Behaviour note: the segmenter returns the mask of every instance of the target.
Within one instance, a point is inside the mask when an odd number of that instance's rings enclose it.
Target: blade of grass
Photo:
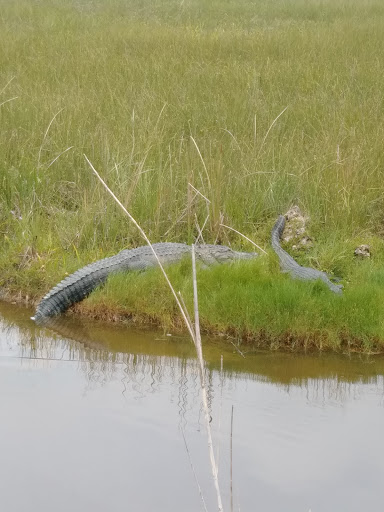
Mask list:
[[[277,121],[286,110],[287,110],[288,106],[287,105],[273,121],[269,127],[260,146],[260,147],[258,155],[259,157],[261,150],[262,149],[271,130]]]
[[[187,317],[174,289],[156,252],[147,236],[144,231],[141,227],[133,217],[127,210],[111,190],[106,184],[94,167],[86,155],[84,154],[86,160],[95,175],[99,180],[104,187],[137,228],[144,239],[151,249],[163,274],[170,289],[174,297],[179,308],[185,323],[191,336],[194,341],[195,337],[195,334],[193,330],[193,326],[189,323]]]
[[[12,77],[11,77],[5,85],[0,91],[0,95],[4,92],[10,83],[14,80],[15,76],[14,76]]]
[[[0,107],[7,103],[12,101],[18,98],[18,96],[11,98],[6,100],[1,103],[0,102]]]
[[[55,114],[49,123],[47,128],[44,134],[42,142],[39,149],[38,155],[38,159],[37,168],[39,169],[40,167],[41,155],[44,144],[47,136],[52,124],[56,118],[64,109],[64,107],[63,107]]]
[[[235,232],[241,236],[265,254],[267,254],[267,252],[250,239],[246,236],[240,232],[233,228],[227,225],[220,223],[220,226],[224,227]]]
[[[199,148],[193,136],[191,135],[190,137],[194,144],[196,148],[202,163],[207,179],[209,188],[211,191],[211,183],[208,171],[206,165]]]

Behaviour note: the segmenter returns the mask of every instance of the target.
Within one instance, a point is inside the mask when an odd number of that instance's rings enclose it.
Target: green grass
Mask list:
[[[193,241],[208,215],[204,231],[205,241],[241,246],[243,242],[219,225],[228,224],[268,247],[270,227],[277,215],[297,203],[311,218],[310,230],[316,245],[299,261],[340,274],[346,281],[347,294],[335,311],[355,294],[355,310],[347,329],[371,335],[371,331],[353,325],[365,312],[363,302],[380,300],[379,286],[364,287],[363,277],[380,274],[384,212],[383,149],[384,75],[384,3],[380,0],[211,0],[92,0],[41,0],[37,2],[2,0],[0,14],[0,286],[39,295],[66,273],[89,261],[141,242],[137,233],[116,208],[92,174],[84,159],[84,152],[154,241]],[[241,323],[255,305],[247,295],[259,294],[245,284],[243,318],[235,320],[227,304],[219,321],[214,310],[207,311],[214,326],[241,324],[241,328],[253,330],[260,326]],[[280,298],[290,311],[280,314],[277,328],[298,329],[293,314],[299,307],[294,296],[303,285],[290,283]],[[352,260],[353,247],[368,240],[373,247],[374,262],[355,265]],[[322,302],[329,315],[329,330],[333,311],[324,295]],[[228,281],[228,295],[233,291],[229,272],[220,270]],[[321,321],[307,317],[303,329]],[[210,202],[195,194],[189,184],[199,190]],[[289,282],[274,276],[279,286]]]
[[[345,351],[382,351],[380,340],[384,340],[384,267],[366,261],[353,271],[354,282],[348,282],[343,296],[332,294],[324,283],[292,281],[288,275],[276,274],[274,257],[262,257],[252,262],[240,263],[200,270],[198,274],[200,320],[206,332],[229,334],[241,342],[247,341],[262,347],[291,349],[316,348],[321,350],[330,349]],[[145,273],[122,274],[111,277],[106,286],[96,292],[80,306],[79,310],[97,317],[110,318],[117,312],[119,317],[130,316],[140,319],[152,320],[166,329],[181,325],[181,317],[160,271],[152,270]],[[190,261],[186,261],[169,269],[170,278],[176,290],[181,290],[189,311],[193,311]]]

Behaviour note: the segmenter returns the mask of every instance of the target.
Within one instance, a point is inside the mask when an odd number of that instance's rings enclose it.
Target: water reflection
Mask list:
[[[113,379],[116,374],[124,373],[126,382],[138,380],[142,383],[149,380],[150,393],[154,391],[164,379],[182,387],[191,378],[196,378],[197,370],[194,347],[187,337],[169,335],[140,330],[64,316],[54,319],[44,327],[37,326],[29,320],[29,311],[3,304],[0,311],[3,318],[2,329],[10,335],[16,356],[27,359],[75,361],[88,380],[101,383]],[[213,385],[214,373],[220,373],[221,384],[226,386],[238,380],[253,380],[275,384],[289,393],[291,386],[305,387],[310,395],[321,401],[328,400],[342,401],[351,396],[356,397],[356,387],[352,384],[365,383],[381,387],[384,373],[384,356],[317,354],[289,354],[257,351],[247,352],[244,359],[229,343],[215,339],[205,345],[204,354],[207,365],[208,380]],[[219,368],[223,357],[223,369]]]
[[[195,486],[181,431],[185,432],[189,451],[210,510],[216,510],[211,482],[200,401],[199,374],[192,344],[185,338],[62,317],[48,328],[36,327],[29,319],[30,311],[0,303],[0,409],[3,413],[0,429],[0,489],[4,510],[18,512],[33,510],[114,511],[201,511],[201,502]],[[220,463],[220,474],[225,504],[229,503],[229,447],[231,410],[234,405],[234,457],[235,509],[277,511],[339,510],[357,511],[378,509],[383,500],[384,452],[381,441],[384,424],[384,359],[380,357],[344,357],[333,355],[302,355],[247,352],[245,360],[230,344],[212,339],[204,348],[212,423]]]

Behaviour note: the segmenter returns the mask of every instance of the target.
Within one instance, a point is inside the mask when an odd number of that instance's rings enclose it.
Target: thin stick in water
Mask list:
[[[245,358],[245,356],[243,352],[231,341],[231,343],[239,354],[244,358]]]
[[[232,404],[231,417],[231,422],[230,443],[230,490],[231,508],[231,512],[233,512],[233,417],[234,407]]]
[[[197,290],[196,267],[195,248],[192,244],[192,261],[195,319],[195,330],[189,321],[182,305],[172,285],[156,252],[143,229],[126,209],[100,176],[86,155],[84,155],[87,162],[96,176],[107,191],[121,208],[138,229],[140,233],[151,249],[181,312],[184,321],[195,345],[199,362],[202,400],[205,416],[209,451],[211,467],[217,498],[218,508],[218,512],[222,512],[223,508],[217,473],[217,468],[214,455],[212,436],[210,424],[211,419],[209,411],[206,386],[205,383],[205,372],[200,331],[198,305]]]
[[[195,480],[203,505],[205,511],[208,512],[204,498],[201,487],[198,480],[197,475],[195,471],[194,465],[193,465],[190,453],[185,436],[184,430],[182,428],[181,430],[186,450],[190,464]]]
[[[207,395],[207,390],[205,380],[205,370],[202,349],[202,345],[200,331],[199,318],[196,271],[195,248],[194,243],[192,246],[192,262],[193,284],[194,305],[195,325],[195,343],[200,369],[201,392],[203,405],[205,416],[209,452],[211,464],[212,474],[214,481],[216,492],[219,512],[223,511],[220,488],[218,478],[218,471],[215,459],[211,428],[211,419],[209,411]]]

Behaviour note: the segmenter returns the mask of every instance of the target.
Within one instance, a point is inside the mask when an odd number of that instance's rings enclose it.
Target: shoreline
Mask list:
[[[351,336],[347,333],[338,333],[339,342],[337,346],[329,344],[328,333],[319,331],[300,332],[288,331],[277,334],[261,328],[259,332],[244,331],[240,332],[236,327],[229,325],[224,329],[218,329],[213,325],[203,322],[201,326],[202,334],[207,337],[211,336],[225,340],[233,346],[235,350],[242,354],[242,348],[261,350],[267,350],[272,352],[309,353],[334,353],[347,355],[358,354],[374,356],[384,354],[384,344],[377,339],[372,339],[369,348],[366,344],[366,340]],[[106,323],[127,324],[137,327],[144,326],[162,330],[172,330],[174,334],[188,334],[180,315],[170,315],[165,324],[160,315],[151,315],[145,312],[132,312],[125,308],[109,306],[103,301],[99,301],[97,297],[91,301],[85,300],[71,307],[64,315],[99,321]],[[27,307],[36,307],[40,299],[21,290],[17,292],[11,291],[4,287],[0,287],[0,301]]]

